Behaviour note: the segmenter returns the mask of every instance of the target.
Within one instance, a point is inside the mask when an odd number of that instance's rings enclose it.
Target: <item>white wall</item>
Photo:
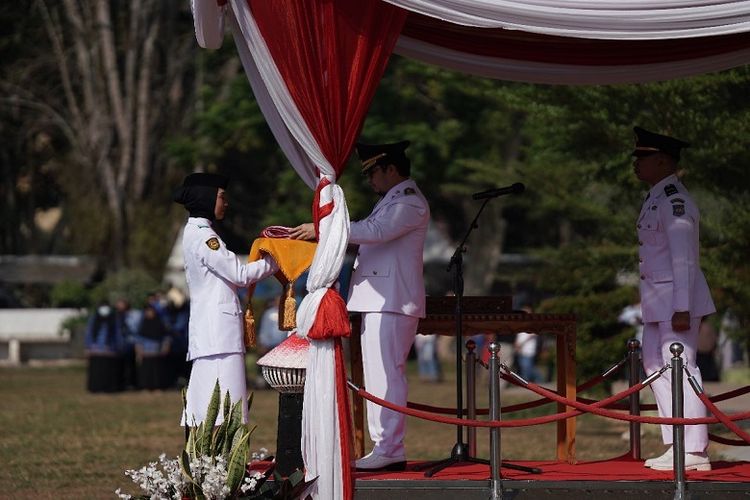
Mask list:
[[[53,309],[0,309],[0,362],[14,365],[31,358],[54,359],[70,357],[70,332],[62,330],[62,323],[68,318],[78,316],[81,312],[77,309]]]

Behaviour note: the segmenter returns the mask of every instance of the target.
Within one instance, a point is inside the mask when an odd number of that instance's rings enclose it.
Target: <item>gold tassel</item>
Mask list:
[[[244,340],[246,348],[251,348],[255,347],[256,343],[256,339],[255,320],[253,314],[251,305],[248,303],[246,310],[244,314]]]
[[[294,282],[291,281],[284,285],[284,296],[279,305],[279,329],[283,331],[290,331],[296,328],[296,302],[294,294]]]

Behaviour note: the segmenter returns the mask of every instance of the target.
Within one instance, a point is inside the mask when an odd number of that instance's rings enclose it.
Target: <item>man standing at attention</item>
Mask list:
[[[636,139],[634,170],[637,177],[652,186],[643,204],[637,223],[639,246],[640,288],[642,315],[644,325],[642,354],[645,373],[651,374],[670,362],[672,355],[669,348],[672,343],[679,342],[684,345],[683,359],[691,374],[702,384],[701,375],[696,363],[696,352],[701,318],[716,311],[706,281],[699,265],[699,210],[691,197],[676,175],[681,149],[690,146],[685,142],[635,127]],[[711,470],[711,465],[707,454],[708,438],[706,425],[685,425],[685,465],[687,470]],[[671,377],[661,376],[652,385],[660,416],[671,417]],[[672,425],[662,427],[663,442],[671,446],[662,456],[647,460],[644,466],[659,470],[673,470]],[[686,418],[705,417],[705,407],[684,378],[684,414]]]
[[[212,226],[214,221],[223,219],[228,203],[225,191],[229,179],[218,174],[194,173],[186,177],[182,186],[174,192],[174,201],[183,205],[190,214],[183,234],[183,248],[186,276],[191,301],[188,327],[189,333],[188,360],[193,362],[186,397],[186,408],[182,418],[182,425],[197,426],[205,419],[208,405],[215,385],[218,379],[222,402],[226,391],[230,393],[231,402],[243,401],[243,421],[246,421],[247,400],[242,311],[237,291],[278,271],[276,263],[268,256],[253,262],[243,264],[237,256],[227,248]],[[223,411],[219,411],[216,426],[223,422]]]
[[[362,164],[362,174],[366,176],[373,191],[381,198],[366,219],[351,223],[349,243],[359,245],[352,276],[347,307],[349,311],[362,313],[362,355],[365,388],[372,394],[395,404],[405,406],[407,402],[406,358],[414,341],[419,319],[425,316],[425,292],[423,276],[423,252],[430,212],[426,199],[410,176],[410,161],[404,153],[410,142],[404,141],[392,144],[372,145],[357,144],[357,152]],[[406,463],[404,443],[405,431],[405,416],[367,401],[368,428],[375,448],[355,463],[359,471],[389,470],[404,470]],[[293,229],[292,238],[315,239],[313,224],[307,223]]]

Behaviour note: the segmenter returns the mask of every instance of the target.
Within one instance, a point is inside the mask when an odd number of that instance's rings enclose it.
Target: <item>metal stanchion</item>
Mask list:
[[[670,345],[670,351],[673,356],[671,360],[672,380],[672,416],[676,418],[682,418],[684,414],[683,371],[683,362],[681,355],[685,349],[681,343],[675,342]],[[673,425],[673,463],[675,482],[675,500],[684,500],[686,496],[685,463],[684,425]]]
[[[640,383],[641,359],[640,342],[636,339],[630,339],[627,344],[629,355],[629,380],[630,388]],[[633,460],[641,460],[641,446],[640,423],[634,421],[630,423],[630,455]],[[640,415],[640,393],[637,392],[629,396],[630,410],[630,415]]]
[[[468,340],[466,343],[467,352],[466,357],[466,372],[467,394],[467,418],[474,421],[476,417],[476,343],[472,340]],[[467,451],[469,457],[476,457],[476,427],[467,426]]]
[[[500,344],[496,342],[492,342],[489,346],[490,355],[489,364],[490,381],[489,388],[490,420],[500,420],[501,415],[500,404],[500,387],[499,366],[498,357],[500,349]],[[489,430],[490,436],[490,459],[492,500],[502,499],[502,481],[500,468],[501,466],[501,454],[500,431],[500,427],[494,427]]]

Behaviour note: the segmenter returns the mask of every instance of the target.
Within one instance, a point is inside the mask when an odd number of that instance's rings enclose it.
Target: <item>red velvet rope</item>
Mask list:
[[[750,392],[750,385],[734,390],[730,391],[714,396],[710,397],[709,400],[714,403],[719,402],[739,396]]]
[[[490,428],[503,427],[520,427],[544,424],[570,418],[581,415],[583,411],[574,410],[556,414],[533,418],[504,421],[485,421],[466,419],[461,419],[454,417],[437,417],[430,413],[394,404],[377,397],[350,383],[350,388],[364,398],[379,405],[397,412],[423,419],[453,425]],[[625,397],[642,389],[644,385],[638,384],[622,392],[609,397],[592,406],[605,406]]]
[[[709,410],[713,414],[729,429],[746,442],[750,444],[750,434],[745,432],[736,424],[730,420],[728,416],[716,407],[709,399],[704,392],[695,391],[700,399]]]
[[[722,444],[734,446],[750,446],[750,443],[748,443],[743,440],[736,440],[727,438],[710,433],[709,432],[708,436],[711,441],[714,441]]]
[[[607,375],[601,374],[576,387],[576,392],[581,392],[596,386],[611,375],[619,371],[627,360],[627,358],[625,358],[611,369],[607,371]],[[538,407],[553,402],[547,397],[532,401],[501,407],[501,413],[510,413]],[[407,407],[418,410],[426,411],[439,414],[456,414],[456,408],[440,407],[413,402],[407,402]],[[489,408],[481,408],[475,410],[477,415],[489,415]],[[506,380],[519,386],[523,386],[510,376]],[[584,400],[592,405],[596,401],[593,400]],[[465,416],[468,412],[465,409],[463,413]],[[617,408],[620,409],[629,409],[627,408]]]
[[[601,416],[620,420],[654,424],[671,425],[690,425],[718,423],[720,419],[713,417],[691,418],[655,417],[623,414],[601,408],[641,390],[645,387],[642,383],[637,384],[622,392],[591,405],[584,404],[569,400],[530,382],[527,387],[532,391],[562,404],[576,408],[576,410],[541,417],[504,421],[483,421],[457,418],[453,417],[437,417],[430,413],[394,404],[377,397],[350,383],[350,387],[359,395],[368,400],[386,408],[411,416],[426,420],[455,425],[470,427],[498,428],[507,427],[522,427],[543,424],[574,417],[588,412]],[[750,412],[743,412],[732,415],[725,415],[726,419],[730,421],[742,420],[750,418]]]
[[[589,412],[600,416],[612,418],[620,420],[667,425],[686,425],[709,424],[716,423],[720,421],[717,417],[685,418],[637,416],[626,414],[620,414],[614,411],[599,408],[600,405],[588,405],[569,400],[533,383],[528,383],[527,388],[538,394],[548,397],[558,402],[585,412]],[[742,420],[750,418],[750,412],[742,412],[730,416],[724,415],[729,421]],[[634,387],[643,386],[643,384],[639,384]]]
[[[532,401],[501,407],[501,413],[511,413],[537,407],[554,402],[548,398],[543,397]],[[415,402],[408,402],[407,407],[413,409],[431,412],[432,413],[449,415],[457,413],[455,408],[433,406]],[[750,392],[750,385],[742,388],[737,389],[716,395],[708,399],[713,402],[721,402]],[[600,375],[576,387],[576,391],[581,392],[598,384],[607,377]],[[610,409],[629,411],[629,405],[625,403],[613,403],[605,408]],[[655,411],[658,409],[656,404],[642,404],[640,406],[640,411]],[[581,397],[577,397],[577,401],[586,404],[592,405],[598,402],[595,400]],[[524,386],[512,377],[502,374],[501,375],[504,379],[520,387]],[[489,408],[480,408],[476,410],[476,415],[483,416],[489,414]],[[464,410],[464,416],[468,411]],[[741,443],[744,441],[737,441]]]

